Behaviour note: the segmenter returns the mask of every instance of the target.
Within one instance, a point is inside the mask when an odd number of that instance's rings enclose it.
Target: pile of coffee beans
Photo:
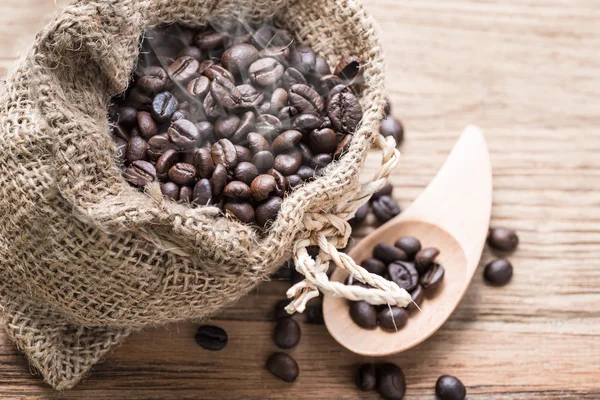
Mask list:
[[[515,231],[502,227],[497,227],[490,229],[487,239],[488,246],[495,251],[503,253],[509,253],[515,251],[519,243],[519,239]],[[506,258],[501,258],[492,261],[485,266],[484,273],[484,277],[485,281],[492,285],[499,286],[505,285],[511,280],[513,273],[513,266]]]
[[[306,46],[295,43],[290,32],[268,23],[259,26],[239,24],[209,27],[198,30],[177,24],[154,29],[145,34],[140,60],[129,89],[124,96],[115,99],[109,112],[124,178],[133,185],[142,188],[150,182],[159,182],[164,196],[171,200],[197,206],[214,205],[245,223],[255,223],[263,228],[277,217],[284,195],[302,183],[314,179],[322,169],[346,151],[363,114],[357,95],[363,74],[362,61],[349,56],[342,59],[333,72],[325,59]]]
[[[365,329],[375,329],[377,325],[386,330],[400,330],[406,325],[409,315],[409,311],[417,308],[423,300],[425,291],[434,291],[441,284],[445,272],[443,266],[435,261],[440,252],[436,247],[423,248],[419,240],[411,236],[405,236],[396,241],[394,245],[386,243],[380,243],[374,247],[371,258],[367,258],[361,262],[361,266],[371,273],[376,274],[396,283],[400,288],[404,289],[411,294],[413,302],[406,307],[400,307],[385,305],[375,306],[363,301],[351,302],[349,309],[350,315],[355,323]],[[346,281],[346,285],[353,285],[368,286],[349,277]]]
[[[387,183],[381,190],[373,194],[368,203],[366,203],[357,210],[354,217],[349,222],[353,227],[357,227],[365,221],[371,209],[377,220],[381,223],[385,223],[392,219],[400,213],[400,207],[392,195],[393,187],[390,183]]]

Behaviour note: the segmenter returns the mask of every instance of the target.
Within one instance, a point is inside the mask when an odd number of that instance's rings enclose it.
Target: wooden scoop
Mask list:
[[[331,335],[343,346],[355,353],[370,356],[384,356],[404,351],[424,341],[440,328],[458,305],[468,286],[479,262],[489,226],[492,198],[492,178],[490,160],[484,137],[477,127],[468,125],[443,166],[430,184],[408,209],[376,230],[361,241],[349,254],[358,263],[371,256],[373,248],[379,243],[384,242],[392,244],[401,237],[409,235],[418,238],[424,247],[437,247],[441,253],[436,259],[445,269],[445,276],[440,286],[432,294],[425,290],[425,298],[420,306],[421,310],[411,311],[407,325],[395,333],[378,328],[371,330],[361,328],[353,322],[349,314],[349,302],[343,298],[326,295],[323,302],[324,321]],[[338,267],[332,275],[331,280],[343,282],[349,274]]]

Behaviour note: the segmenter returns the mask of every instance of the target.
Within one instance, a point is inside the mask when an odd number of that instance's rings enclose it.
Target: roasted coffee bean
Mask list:
[[[173,122],[181,119],[185,119],[190,120],[191,118],[191,114],[186,110],[176,110],[171,117],[171,121]]]
[[[370,208],[369,204],[367,203],[363,205],[356,211],[356,212],[354,217],[349,221],[351,225],[355,226],[356,227],[360,225],[367,218]]]
[[[206,121],[201,121],[195,124],[201,139],[199,144],[206,144],[208,141],[213,139],[214,127],[210,122]]]
[[[217,164],[211,177],[210,180],[213,197],[216,198],[220,197],[223,193],[224,188],[227,183],[227,170],[223,164]]]
[[[254,208],[250,203],[244,202],[231,201],[225,203],[223,207],[223,211],[230,213],[243,223],[250,223],[254,221],[255,216],[255,212]]]
[[[209,178],[212,176],[215,166],[212,156],[211,152],[204,148],[199,148],[194,151],[193,163],[197,170],[199,178]]]
[[[278,112],[277,117],[283,124],[285,120],[285,124],[286,128],[291,126],[289,122],[292,119],[297,115],[299,114],[299,111],[294,107],[289,106],[285,106]]]
[[[439,285],[443,279],[445,271],[443,267],[440,264],[434,263],[421,277],[419,282],[424,289],[434,289],[439,286]]]
[[[502,251],[509,252],[514,251],[517,247],[519,243],[519,239],[515,231],[502,227],[499,227],[490,229],[487,240],[488,245],[494,249]]]
[[[363,116],[362,108],[356,96],[349,92],[337,93],[330,98],[327,109],[328,109],[328,115],[335,130],[347,133],[353,133],[356,129]]]
[[[244,44],[238,44],[231,47],[224,52],[221,58],[222,65],[233,74],[238,75],[245,74],[251,64],[252,64],[260,58],[258,50],[250,44],[242,43]]]
[[[194,41],[196,46],[202,50],[208,50],[217,48],[223,46],[224,41],[227,35],[221,32],[208,31],[204,31],[197,36]]]
[[[132,162],[130,166],[124,171],[123,175],[126,180],[132,184],[136,186],[144,186],[149,183],[156,179],[156,171],[153,165],[146,161],[141,160],[137,160]]]
[[[328,94],[335,87],[341,84],[343,84],[342,80],[336,75],[331,74],[329,75],[325,75],[320,78],[320,82],[321,86],[326,92]]]
[[[388,265],[387,270],[390,280],[397,284],[401,288],[410,291],[414,290],[419,282],[419,275],[413,263],[402,261],[395,261]],[[425,288],[427,288],[427,282],[421,281],[421,285]]]
[[[218,64],[211,64],[203,71],[203,75],[209,78],[211,81],[219,78],[227,80],[231,82],[231,83],[235,83],[235,79],[234,75],[222,66]]]
[[[275,197],[276,196],[282,197],[285,192],[286,188],[286,184],[285,177],[278,171],[274,169],[270,169],[266,173],[274,177],[276,182],[276,189],[274,193]]]
[[[251,184],[252,196],[255,201],[262,201],[268,198],[271,193],[276,190],[277,185],[274,177],[270,175],[266,174],[262,174],[257,177],[253,180]]]
[[[281,63],[286,63],[289,56],[289,48],[286,46],[274,46],[276,47],[271,47],[264,49],[259,52],[260,58],[272,58]]]
[[[362,261],[361,266],[366,270],[371,273],[376,274],[382,276],[387,272],[386,268],[386,264],[380,260],[376,258],[372,257],[373,258],[368,258]]]
[[[156,123],[149,112],[143,111],[137,112],[137,120],[139,129],[141,136],[147,140],[159,133]]]
[[[144,75],[138,79],[136,86],[149,93],[157,93],[163,90],[168,86],[169,82],[169,77],[167,73],[163,68],[156,66],[152,66],[144,69]]]
[[[260,151],[254,155],[252,159],[252,163],[257,167],[259,171],[263,172],[272,168],[274,163],[274,159],[273,154],[269,151]]]
[[[268,101],[264,101],[258,108],[258,114],[260,115],[267,114],[271,114],[271,103]]]
[[[187,86],[187,90],[190,95],[199,100],[203,100],[210,90],[210,83],[211,83],[210,79],[205,76],[201,76],[192,80],[191,80]]]
[[[279,353],[275,353],[269,357],[266,363],[266,368],[271,374],[280,379],[286,382],[294,382],[299,374],[299,368],[297,362],[293,358],[286,354],[281,352],[277,352]]]
[[[116,139],[115,137],[116,154],[116,158],[119,164],[121,164],[125,163],[127,155],[128,147],[128,142],[125,140],[121,138],[117,137]]]
[[[239,145],[235,145],[236,150],[238,157],[238,161],[241,162],[251,162],[253,157],[251,150],[246,147]]]
[[[229,48],[236,45],[243,44],[247,44],[250,39],[250,35],[251,34],[247,33],[239,36],[228,36],[225,41],[225,48]]]
[[[273,28],[269,25],[262,25],[255,31],[251,34],[250,43],[254,45],[257,48],[266,48],[270,43],[273,37],[274,33]]]
[[[317,56],[315,62],[314,71],[316,74],[316,76],[320,78],[320,77],[325,76],[331,74],[331,70],[328,63],[327,62],[323,57]]]
[[[317,56],[311,48],[307,46],[298,46],[290,52],[289,60],[291,65],[295,68],[301,73],[305,75],[307,74],[314,68]]]
[[[287,92],[282,88],[278,88],[273,91],[271,98],[271,102],[270,100],[271,110],[273,114],[279,113],[277,112],[287,105],[288,100],[288,96]]]
[[[315,129],[321,128],[323,122],[321,118],[315,115],[311,114],[301,114],[294,118],[292,126],[293,128],[302,132],[310,132]]]
[[[358,389],[364,391],[369,391],[375,389],[377,380],[376,375],[376,370],[374,364],[362,364],[358,369],[356,374],[356,378],[355,382]]]
[[[214,132],[217,138],[230,138],[236,131],[240,123],[240,118],[233,114],[234,115],[222,116],[216,121],[214,125]]]
[[[217,118],[226,114],[219,102],[215,101],[210,91],[205,97],[203,104],[203,108],[206,114],[210,118]]]
[[[129,163],[139,160],[145,160],[148,147],[148,143],[142,138],[138,136],[132,136],[128,143],[127,149],[126,158]]]
[[[309,143],[312,150],[316,153],[332,153],[336,150],[338,143],[337,137],[335,132],[327,127],[323,129],[316,129],[311,132],[309,136]]]
[[[200,63],[195,59],[191,57],[187,56],[183,56],[174,61],[169,67],[168,72],[169,75],[174,82],[181,84],[187,83],[188,82],[197,75]]]
[[[294,43],[294,39],[292,35],[288,30],[282,29],[277,29],[274,34],[270,42],[271,47],[272,46],[284,46],[288,47]]]
[[[252,83],[263,87],[272,86],[284,75],[284,68],[278,61],[273,58],[262,58],[255,61],[249,66],[248,75]]]
[[[316,91],[309,86],[302,84],[296,84],[291,86],[288,92],[289,103],[302,113],[305,113],[317,115],[324,110],[324,105],[323,100],[321,97]],[[362,116],[362,110],[361,112],[361,118]]]
[[[353,321],[358,325],[363,328],[368,329],[374,329],[377,325],[377,314],[376,307],[364,301],[359,301],[357,302],[352,302],[350,305],[350,315]]]
[[[146,93],[139,88],[133,88],[130,92],[126,100],[126,105],[127,105],[140,110],[149,110],[150,106],[152,102],[152,96]]]
[[[274,320],[276,321],[282,318],[291,318],[293,314],[289,314],[285,309],[290,302],[291,301],[287,300],[281,300],[277,302],[275,306],[273,316],[274,314]],[[284,276],[286,275],[291,275],[292,269],[287,262],[283,265],[282,265],[278,271],[271,275],[271,279],[276,280],[279,278],[273,277],[281,275]],[[289,280],[289,276],[285,277]]]
[[[293,85],[298,84],[302,84],[306,85],[307,83],[306,79],[302,73],[294,68],[290,67],[287,68],[282,77],[282,84],[286,89],[290,89]]]
[[[398,146],[402,145],[404,134],[404,130],[403,126],[400,121],[392,116],[386,116],[382,121],[380,127],[380,134],[385,137],[392,136],[395,140]]]
[[[408,315],[407,311],[403,308],[391,306],[385,306],[378,314],[377,318],[382,329],[388,330],[397,331],[403,328],[406,324],[408,320]]]
[[[313,168],[303,165],[298,169],[297,174],[302,180],[308,180],[314,178],[315,174],[315,170]]]
[[[274,139],[282,130],[283,126],[280,120],[276,117],[272,115],[266,114],[257,118],[256,125],[256,129],[259,134],[266,137],[270,140]]]
[[[309,165],[312,161],[314,156],[309,146],[302,142],[301,142],[297,144],[297,145],[302,155],[304,163]]]
[[[403,371],[397,366],[391,363],[387,363],[377,366],[377,381],[376,388],[379,395],[386,400],[402,400],[406,392],[406,383]]]
[[[301,336],[301,332],[300,327],[294,319],[290,318],[283,318],[278,320],[274,330],[273,338],[276,345],[280,348],[285,349],[289,349],[295,347],[299,343]]]
[[[457,378],[453,376],[443,375],[438,378],[435,388],[436,395],[439,400],[464,400],[466,397],[466,389],[463,383]]]
[[[171,149],[164,152],[159,158],[156,164],[156,171],[158,179],[164,180],[168,178],[168,172],[175,164],[179,162],[179,157],[178,153],[174,150]]]
[[[227,109],[232,110],[237,109],[242,101],[242,95],[238,88],[229,80],[220,75],[215,75],[215,76],[210,85],[210,92],[213,99]]]
[[[117,113],[116,117],[112,120],[120,125],[125,127],[130,128],[137,124],[137,116],[138,110],[132,107],[122,106],[117,109]]]
[[[359,59],[353,56],[349,56],[341,59],[334,71],[334,74],[338,76],[342,79],[349,82],[353,82],[359,79],[363,74],[364,70]]]
[[[379,196],[376,200],[372,202],[372,206],[373,212],[378,221],[383,223],[387,222],[399,214],[400,210],[395,200],[390,196]]]
[[[420,306],[423,300],[424,296],[424,291],[422,286],[421,285],[417,285],[413,291],[411,292],[411,296],[412,302],[408,304],[407,309],[410,310],[416,310],[418,305],[419,306]]]
[[[408,260],[406,253],[402,250],[390,244],[386,243],[380,243],[374,247],[373,252],[373,257],[377,258],[387,264],[391,263],[395,261],[404,261]]]
[[[414,257],[415,266],[417,269],[420,275],[424,274],[426,270],[430,268],[433,265],[434,261],[439,254],[440,253],[439,249],[432,247],[428,247],[430,248],[425,248],[418,251]]]
[[[311,167],[315,168],[317,170],[323,168],[332,162],[332,158],[330,154],[316,154],[312,159],[310,163]]]
[[[328,94],[330,98],[334,96],[339,93],[349,93],[349,89],[347,85],[345,84],[341,84],[334,87],[330,90]]]
[[[383,188],[373,194],[370,200],[373,201],[382,196],[391,196],[393,191],[393,186],[392,184],[388,182],[383,187]]]
[[[259,226],[265,227],[269,221],[275,221],[277,217],[282,204],[282,198],[273,196],[268,198],[267,200],[256,208],[256,221]]]
[[[348,134],[343,137],[343,138],[338,144],[334,153],[334,159],[338,159],[349,150],[351,142],[353,138],[353,134]]]
[[[193,190],[194,189],[189,186],[183,186],[180,188],[179,197],[179,202],[182,203],[190,204],[192,201]]]
[[[501,286],[507,284],[511,280],[513,272],[513,268],[511,264],[508,260],[504,259],[498,259],[489,263],[485,266],[484,273],[484,277],[487,282],[493,285]]]
[[[404,251],[406,254],[409,260],[413,260],[416,254],[420,251],[422,247],[420,241],[414,237],[410,236],[406,236],[401,238],[395,242],[395,246]],[[418,270],[421,267],[417,267]]]
[[[179,149],[185,150],[194,148],[200,139],[200,134],[197,127],[191,121],[182,119],[173,122],[167,132],[172,143]]]
[[[195,340],[198,345],[205,349],[215,351],[221,350],[227,345],[228,341],[228,336],[225,330],[221,328],[216,326],[205,325],[199,327],[195,335]]]
[[[191,184],[195,179],[197,173],[196,169],[193,165],[185,163],[177,163],[169,170],[168,174],[170,179],[174,182],[180,185],[184,185]]]
[[[236,130],[230,138],[233,143],[247,143],[247,136],[254,128],[256,120],[255,114],[251,111],[246,111],[242,116]]]
[[[247,136],[248,142],[248,146],[254,155],[263,151],[270,151],[271,147],[267,139],[263,136],[255,132],[250,132]]]
[[[287,130],[278,135],[275,139],[272,144],[272,149],[275,154],[277,154],[294,149],[298,143],[302,140],[302,133],[298,131],[294,130]]]
[[[152,115],[156,121],[160,122],[164,122],[168,121],[177,110],[178,105],[178,101],[172,93],[168,92],[163,92],[156,95],[153,101],[152,106]]]
[[[317,304],[308,304],[304,312],[305,319],[305,323],[315,325],[323,325],[324,323],[323,311],[322,306],[322,302]]]
[[[123,140],[128,141],[131,135],[129,133],[123,126],[119,125],[116,125],[112,127],[112,132],[115,137]]]
[[[176,57],[179,58],[184,56],[188,56],[193,58],[199,61],[199,62],[202,61],[203,57],[203,53],[201,49],[195,46],[186,46],[178,53]]]
[[[179,200],[179,195],[180,189],[178,185],[172,182],[168,182],[161,184],[161,191],[163,195],[164,196],[172,200],[177,201]]]
[[[224,196],[235,200],[246,200],[250,199],[251,195],[251,190],[249,186],[243,182],[239,181],[232,181],[225,186],[223,193]]]
[[[210,181],[207,179],[200,179],[196,184],[193,190],[193,201],[195,204],[204,205],[210,204],[212,201],[212,190]]]
[[[157,135],[152,137],[148,142],[148,148],[146,153],[149,159],[153,161],[157,161],[164,152],[166,152],[171,146],[168,135],[166,134]]]
[[[259,175],[258,170],[255,165],[249,162],[241,162],[236,165],[233,177],[237,180],[246,184],[247,185],[251,185],[252,181]]]
[[[236,111],[240,111],[250,109],[256,109],[259,105],[264,99],[264,94],[253,86],[248,84],[244,84],[237,86],[237,91],[239,91],[241,95],[241,99],[239,103],[233,110]]]
[[[280,172],[285,176],[295,174],[298,170],[302,163],[302,155],[300,151],[296,149],[294,149],[284,153],[280,154],[275,157],[273,165],[274,169]]]
[[[299,186],[303,183],[303,179],[298,175],[290,175],[286,177],[285,178],[285,182],[286,190],[290,191],[291,190],[298,186]]]

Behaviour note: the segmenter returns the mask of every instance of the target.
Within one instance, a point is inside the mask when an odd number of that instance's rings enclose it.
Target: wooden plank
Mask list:
[[[600,112],[600,62],[596,52],[600,46],[600,2],[468,0],[364,0],[381,27],[389,67],[387,82],[395,113],[407,126],[407,138],[401,149],[404,157],[392,177],[398,202],[406,208],[432,178],[465,125],[473,122],[484,128],[490,149],[494,174],[493,222],[518,229],[521,240],[519,251],[510,257],[516,269],[513,281],[504,288],[486,287],[479,270],[460,306],[439,333],[421,345],[401,355],[389,357],[405,369],[409,390],[407,399],[432,399],[434,380],[442,373],[456,374],[467,384],[470,399],[600,399],[600,269],[596,260],[600,259]],[[348,353],[333,341],[323,326],[304,326],[301,344],[291,352],[301,365],[299,381],[289,386],[270,377],[261,367],[272,350],[270,312],[275,303],[284,297],[286,283],[276,282],[263,285],[236,305],[224,311],[213,321],[226,328],[232,341],[224,351],[210,354],[193,343],[194,324],[181,324],[139,332],[96,367],[88,379],[73,390],[56,394],[30,373],[28,365],[4,333],[0,333],[0,398],[129,398],[133,399],[230,398],[378,398],[355,390],[353,382],[354,366],[367,359]],[[4,75],[11,62],[57,9],[53,0],[5,0],[0,3],[0,75]],[[354,234],[357,241],[377,226],[372,218]],[[376,171],[378,159],[372,155],[364,171],[365,180]],[[494,256],[484,251],[484,263]],[[60,0],[57,7],[64,7],[68,2]]]

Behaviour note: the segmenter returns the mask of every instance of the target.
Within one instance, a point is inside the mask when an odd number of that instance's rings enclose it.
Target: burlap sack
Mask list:
[[[371,290],[368,301],[406,303],[406,294],[385,280],[371,276],[334,248],[345,246],[350,230],[346,221],[384,182],[398,155],[391,140],[387,142],[374,134],[383,113],[384,97],[382,52],[371,19],[364,11],[359,0],[81,0],[66,8],[37,36],[30,50],[15,66],[0,91],[0,188],[0,305],[8,333],[49,384],[60,390],[75,385],[95,362],[136,328],[188,319],[202,319],[244,295],[292,255],[307,280],[290,289],[290,311],[303,309],[304,303],[320,289],[353,298],[365,297],[363,288],[349,288],[328,281],[324,272],[330,259],[382,290]],[[235,17],[254,22],[273,17],[334,64],[340,55],[354,54],[366,61],[365,88],[361,101],[366,114],[347,154],[326,169],[322,177],[294,191],[284,202],[279,217],[266,234],[218,214],[216,207],[193,208],[164,201],[155,187],[142,194],[125,182],[117,165],[106,112],[111,97],[125,90],[138,55],[139,38],[146,28],[179,20],[200,27],[210,18]],[[366,152],[375,142],[384,149],[383,165],[372,184],[360,186],[357,180]],[[322,252],[315,261],[308,256],[304,247],[318,243]]]

